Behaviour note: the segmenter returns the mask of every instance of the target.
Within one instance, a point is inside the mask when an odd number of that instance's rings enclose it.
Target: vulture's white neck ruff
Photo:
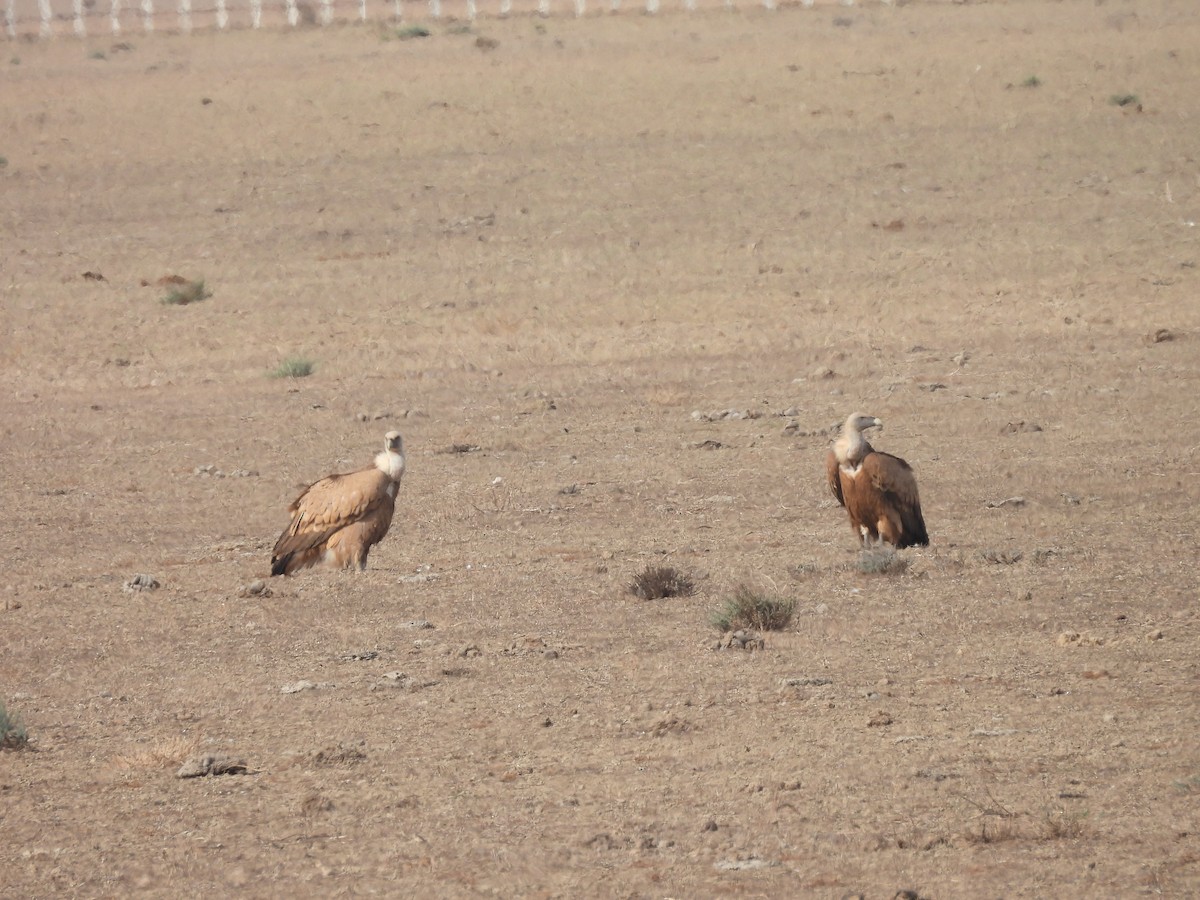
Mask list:
[[[384,451],[375,456],[375,465],[394,482],[400,481],[405,469],[405,459],[402,454],[394,451]]]

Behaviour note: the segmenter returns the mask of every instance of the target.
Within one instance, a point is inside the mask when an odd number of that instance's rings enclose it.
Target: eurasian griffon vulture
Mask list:
[[[922,513],[915,476],[909,465],[901,458],[874,450],[862,435],[865,430],[883,425],[879,419],[856,412],[846,419],[841,435],[827,455],[826,468],[830,490],[849,515],[852,528],[862,544],[869,545],[871,541],[885,542],[898,549],[914,545],[928,545],[929,539]]]
[[[308,486],[288,508],[293,518],[276,543],[271,562],[271,575],[290,574],[300,569],[321,563],[337,568],[355,567],[365,571],[370,549],[384,538],[392,520],[397,490],[406,466],[401,434],[390,430],[385,437],[385,449],[375,457],[373,465],[351,473],[330,475]]]

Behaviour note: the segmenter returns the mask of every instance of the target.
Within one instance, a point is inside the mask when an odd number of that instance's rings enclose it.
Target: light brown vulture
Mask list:
[[[389,431],[385,437],[385,447],[370,466],[351,473],[330,475],[308,486],[288,508],[293,518],[276,543],[271,562],[271,575],[290,574],[300,569],[322,563],[334,568],[356,567],[365,571],[369,552],[387,533],[392,520],[397,490],[405,469],[405,461],[402,437],[397,431]]]
[[[856,412],[846,419],[841,435],[826,456],[826,467],[829,487],[834,496],[848,512],[851,525],[861,544],[868,546],[873,542],[887,543],[898,549],[916,545],[928,545],[929,539],[921,508],[915,476],[910,466],[902,458],[874,450],[862,435],[865,430],[883,425],[879,419]]]

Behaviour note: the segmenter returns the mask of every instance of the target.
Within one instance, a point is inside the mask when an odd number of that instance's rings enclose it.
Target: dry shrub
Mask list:
[[[161,302],[166,305],[187,305],[204,300],[212,296],[211,291],[207,290],[204,279],[185,283],[172,289],[167,295],[163,297]]]
[[[671,567],[648,567],[634,577],[628,588],[629,592],[640,599],[649,600],[680,596],[690,596],[694,591],[694,583],[689,576]]]
[[[8,712],[4,704],[0,701],[0,750],[11,749],[23,749],[28,746],[28,734],[19,717]]]
[[[756,631],[782,630],[790,623],[795,609],[795,601],[790,598],[780,598],[758,592],[742,583],[735,588],[733,596],[709,616],[714,628],[723,633],[740,629],[752,629]]]

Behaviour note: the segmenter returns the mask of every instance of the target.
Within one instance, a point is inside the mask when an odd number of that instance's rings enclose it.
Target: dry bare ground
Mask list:
[[[0,885],[9,896],[532,896],[1097,897],[1200,892],[1196,518],[1200,405],[1199,219],[1200,23],[1193,0],[1009,2],[498,20],[436,24],[426,39],[398,40],[380,26],[6,44],[0,114],[2,300],[0,701],[27,726],[32,749],[0,751]],[[367,461],[391,427],[404,431],[410,455],[395,525],[365,574],[310,572],[253,592],[299,484]],[[853,534],[822,483],[828,427],[859,407],[887,422],[876,442],[915,466],[934,543],[891,575],[859,572]],[[795,618],[759,650],[717,649],[709,615],[741,585],[796,601]],[[627,585],[649,565],[674,567],[696,582],[691,596],[639,600]],[[204,281],[209,297],[167,305],[167,275]],[[308,378],[269,377],[286,358],[315,362]],[[123,589],[139,573],[160,586]]]

